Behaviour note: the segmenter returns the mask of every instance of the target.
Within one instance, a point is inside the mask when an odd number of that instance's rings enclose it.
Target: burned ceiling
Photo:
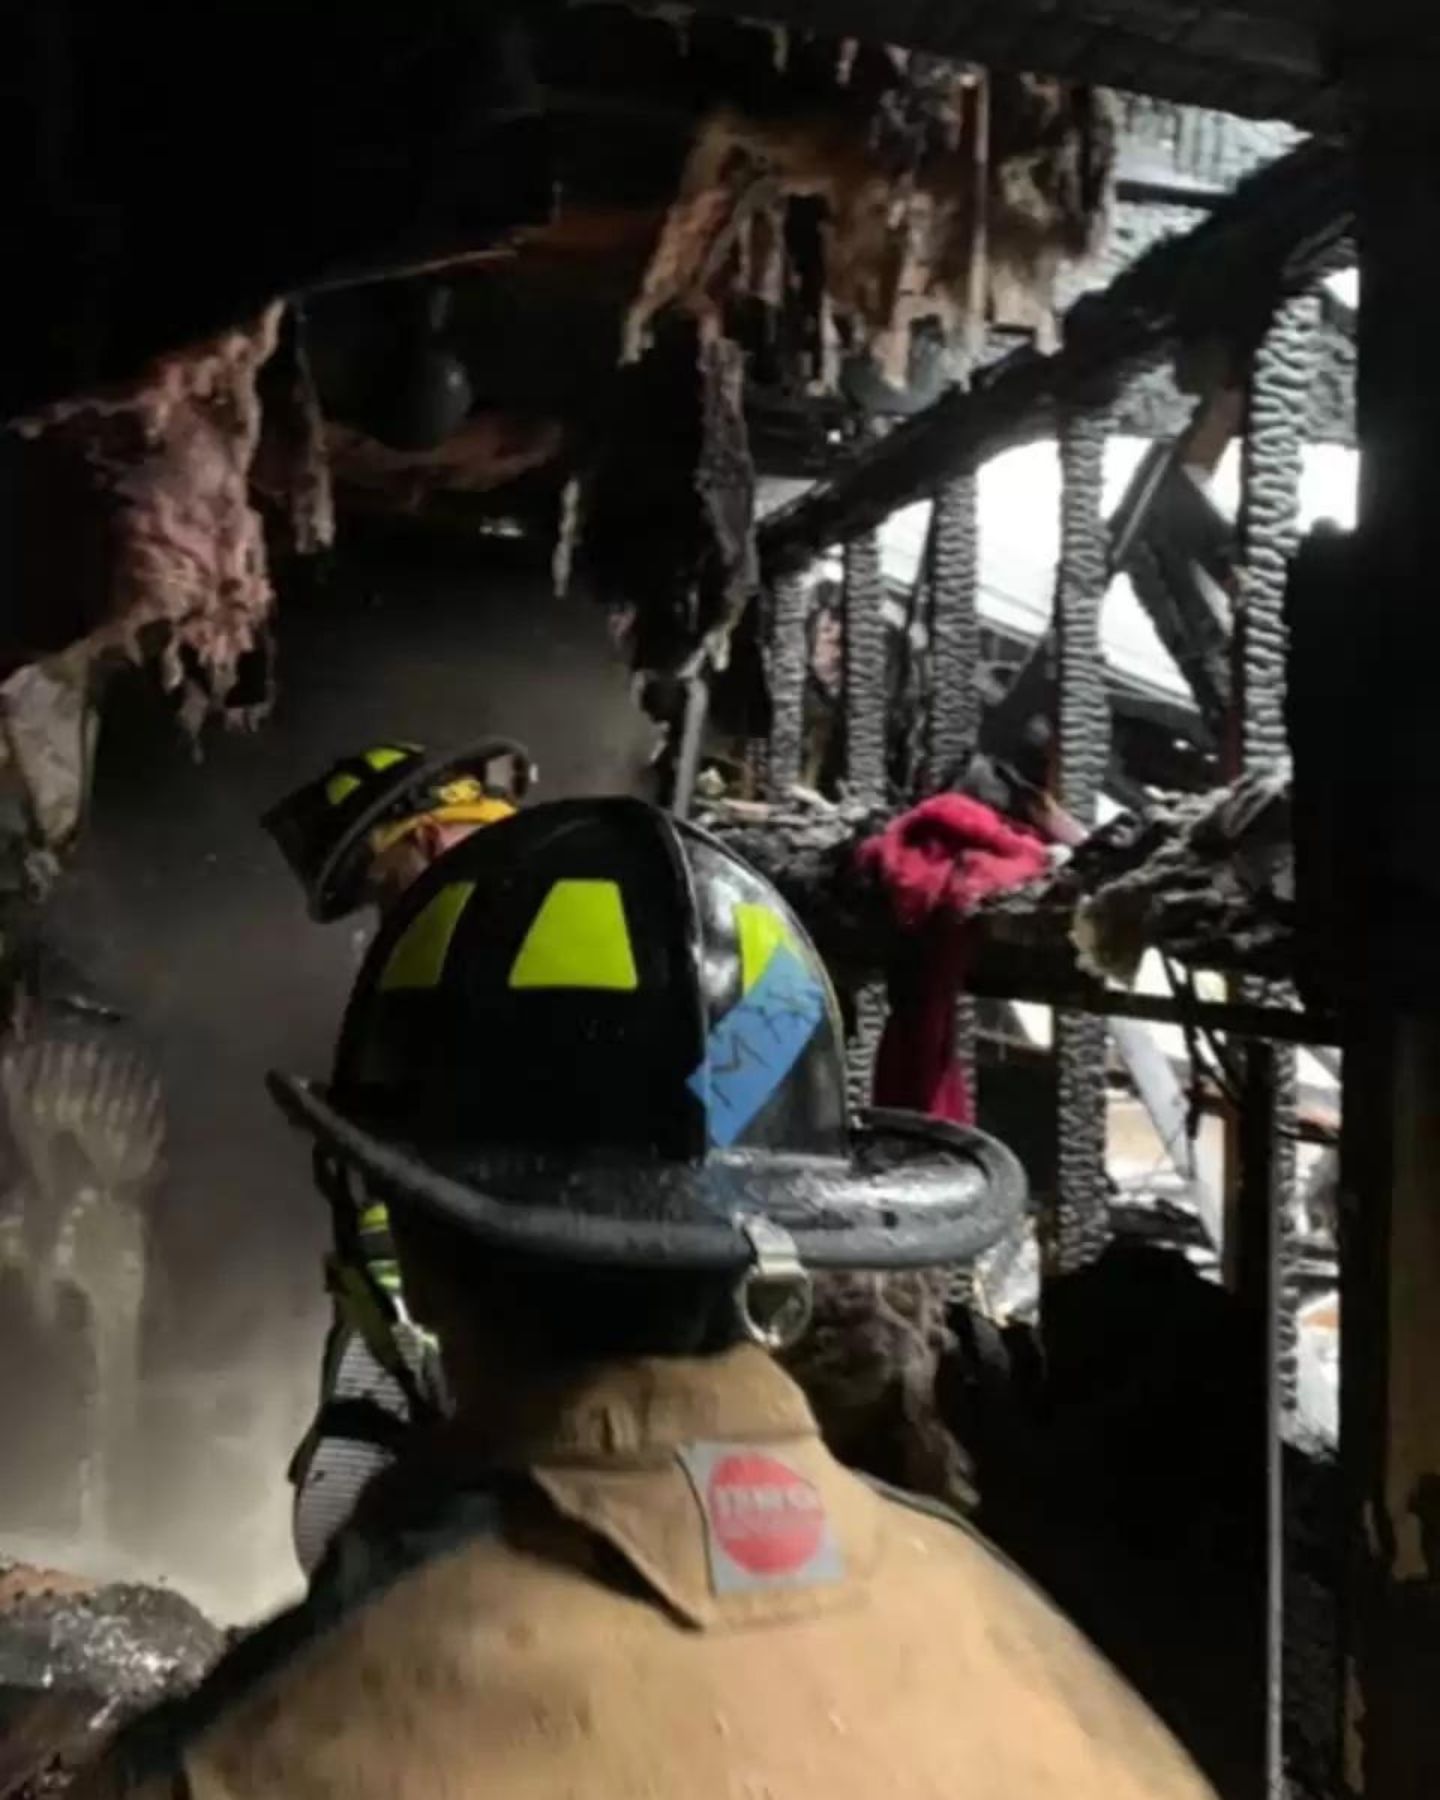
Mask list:
[[[1221,5],[1197,5],[1191,0],[1066,0],[1062,6],[1040,0],[886,0],[768,0],[733,6],[720,0],[723,10],[767,16],[807,28],[823,20],[827,29],[863,37],[883,34],[886,40],[942,56],[967,58],[994,68],[1040,69],[1052,75],[1260,118],[1283,118],[1316,130],[1335,125],[1340,117],[1339,93],[1326,59],[1330,8],[1304,0],[1233,0]]]
[[[1263,0],[1264,19],[1170,17],[1162,0],[1077,23],[1083,8],[995,7],[968,5],[884,19],[885,44],[859,0],[838,0],[819,18],[770,19],[596,3],[498,11],[452,1],[288,8],[236,9],[228,54],[196,81],[188,47],[148,14],[30,7],[17,24],[26,89],[9,121],[28,180],[7,199],[31,279],[8,289],[10,359],[0,379],[0,482],[7,597],[0,675],[58,655],[81,682],[104,653],[154,654],[187,719],[257,716],[270,689],[267,622],[277,559],[325,547],[338,509],[473,531],[488,518],[533,534],[610,609],[633,664],[674,684],[703,652],[721,667],[786,521],[757,538],[756,476],[794,472],[839,481],[936,437],[962,380],[1001,349],[1058,369],[1056,315],[1111,221],[1119,134],[1132,118],[1094,78],[1214,99],[1224,65],[1227,103],[1311,119],[1324,104],[1311,39],[1279,0]],[[1341,151],[1301,149],[1298,188],[1333,236]],[[1222,272],[1157,302],[1191,315],[1245,298]],[[1071,331],[1082,362],[1114,338],[1102,309],[1089,340]],[[878,423],[940,404],[874,449]],[[1203,209],[1238,173],[1214,155],[1212,193],[1189,196]],[[759,690],[758,657],[742,632],[732,648]],[[1282,239],[1271,208],[1244,241]],[[1174,337],[1154,316],[1144,326],[1152,349]]]
[[[396,42],[361,8],[328,64],[308,9],[262,58],[251,40],[215,80],[278,90],[286,100],[244,162],[200,129],[223,108],[220,93],[175,95],[149,68],[132,84],[103,79],[102,56],[135,50],[89,19],[32,22],[38,186],[34,205],[69,260],[45,265],[54,303],[23,335],[37,353],[11,372],[10,482],[34,490],[8,536],[22,542],[42,517],[88,511],[93,565],[60,583],[50,605],[25,592],[42,634],[12,618],[7,663],[80,641],[92,652],[155,643],[192,719],[212,708],[248,714],[263,695],[264,623],[271,592],[261,513],[295,549],[322,546],[329,533],[328,467],[341,505],[473,523],[476,497],[566,538],[560,563],[578,561],[645,669],[670,670],[737,619],[758,586],[752,519],[755,470],[806,437],[821,453],[864,427],[864,381],[888,395],[960,370],[993,325],[1052,339],[1057,274],[1093,248],[1105,216],[1114,151],[1114,108],[1096,88],[700,14],[646,15],[615,4],[459,24],[443,7],[408,15]],[[178,147],[201,145],[209,198],[192,234],[170,211]]]

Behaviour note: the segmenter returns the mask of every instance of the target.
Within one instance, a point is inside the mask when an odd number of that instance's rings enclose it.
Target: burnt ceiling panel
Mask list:
[[[1187,0],[1018,0],[759,0],[707,0],[707,8],[752,17],[763,16],[802,28],[844,33],[1002,68],[1038,71],[1258,118],[1284,118],[1312,129],[1332,128],[1340,122],[1340,94],[1326,67],[1324,47],[1325,8],[1308,0],[1248,0],[1248,4],[1218,7]]]

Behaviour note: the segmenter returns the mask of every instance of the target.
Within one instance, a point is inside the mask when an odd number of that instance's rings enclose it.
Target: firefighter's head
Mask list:
[[[328,1089],[277,1076],[271,1085],[290,1116],[317,1137],[338,1169],[391,1208],[410,1303],[448,1339],[503,1327],[533,1362],[705,1352],[745,1335],[778,1346],[806,1323],[809,1267],[880,1268],[960,1261],[993,1238],[998,1208],[1008,1220],[1023,1181],[1010,1154],[987,1138],[903,1114],[849,1120],[839,1015],[825,968],[779,892],[716,840],[637,800],[611,799],[540,805],[470,837],[417,880],[383,921],[352,995]]]
[[[532,785],[536,772],[525,748],[509,739],[490,738],[460,752],[429,753],[410,743],[384,743],[340,760],[280,802],[262,821],[304,886],[312,916],[321,921],[337,920],[372,902],[387,911],[430,864],[477,829],[509,818]]]

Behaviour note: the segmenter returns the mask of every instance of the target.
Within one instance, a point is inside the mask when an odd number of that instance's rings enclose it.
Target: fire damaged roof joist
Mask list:
[[[1219,341],[1249,354],[1280,295],[1301,290],[1334,265],[1351,227],[1353,205],[1349,156],[1339,148],[1311,140],[1252,177],[1193,231],[1158,244],[1102,292],[1082,297],[1065,316],[1063,349],[1050,356],[1027,344],[977,375],[970,389],[953,389],[769,519],[759,532],[763,563],[770,578],[804,566],[824,550],[878,524],[897,508],[927,496],[951,476],[1047,429],[1061,401],[1093,404],[1111,399],[1127,381],[1178,347],[1194,348]]]
[[[759,0],[707,0],[707,9],[766,16],[792,24],[850,33],[944,56],[968,58],[994,67],[1033,70],[1264,119],[1283,118],[1313,129],[1333,126],[1341,117],[1341,94],[1325,67],[1326,10],[1299,0],[1238,0],[1223,6],[1196,6],[1185,0],[1069,0],[1061,7],[1045,0],[950,0],[944,5],[922,0]]]

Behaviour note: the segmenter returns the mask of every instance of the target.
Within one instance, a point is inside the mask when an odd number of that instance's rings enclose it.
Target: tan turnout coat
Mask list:
[[[828,1456],[800,1390],[761,1352],[743,1349],[711,1362],[645,1362],[602,1371],[566,1396],[515,1455],[484,1529],[410,1537],[411,1561],[319,1623],[182,1734],[167,1771],[110,1772],[88,1792],[206,1800],[956,1800],[1202,1800],[1211,1790],[1156,1720],[1094,1651],[1021,1576],[959,1523],[879,1493]]]

